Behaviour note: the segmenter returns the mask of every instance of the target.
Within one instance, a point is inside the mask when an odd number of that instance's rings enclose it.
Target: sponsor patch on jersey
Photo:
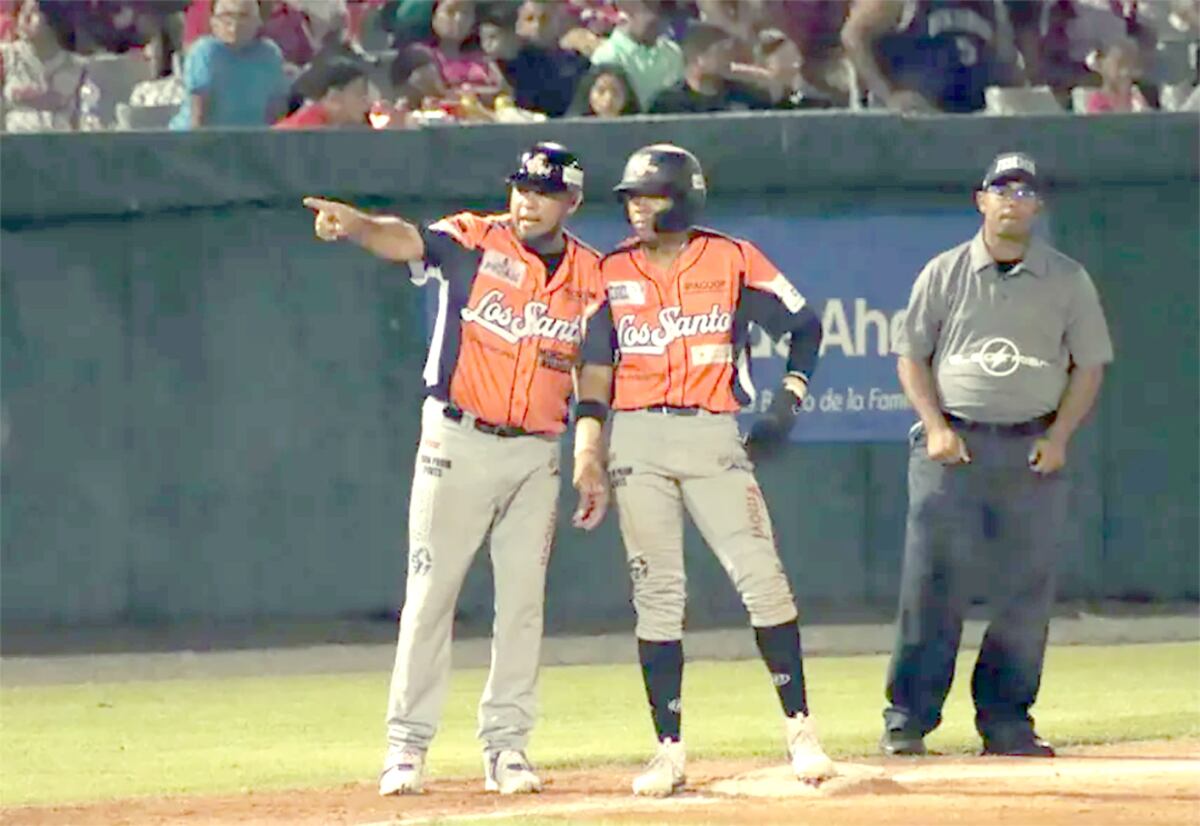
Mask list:
[[[574,365],[574,361],[570,355],[550,349],[539,350],[538,359],[541,367],[558,372],[570,373]]]
[[[480,273],[497,279],[517,288],[522,286],[526,273],[526,265],[522,262],[509,257],[495,250],[486,250],[479,268]]]
[[[645,285],[636,281],[619,281],[607,284],[607,294],[610,305],[615,306],[643,306],[646,302]]]
[[[732,346],[729,342],[720,344],[713,344],[693,345],[689,349],[690,362],[694,365],[701,365],[724,364],[732,362]]]
[[[686,293],[718,292],[724,291],[729,287],[729,282],[724,279],[708,279],[706,280],[696,280],[685,282],[682,290]]]

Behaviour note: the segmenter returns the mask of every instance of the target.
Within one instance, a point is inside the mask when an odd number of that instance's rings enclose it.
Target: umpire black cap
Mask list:
[[[995,157],[985,173],[981,188],[986,188],[994,184],[1012,181],[1024,181],[1036,189],[1040,182],[1038,176],[1036,163],[1032,157],[1022,152],[1004,152]]]
[[[669,197],[673,202],[671,208],[659,214],[655,222],[657,230],[667,232],[682,232],[695,224],[706,201],[706,182],[698,159],[689,151],[673,144],[653,144],[641,148],[634,152],[627,161],[621,182],[613,189],[623,201],[633,195],[649,195]]]
[[[544,192],[582,191],[584,177],[583,168],[575,155],[563,145],[550,142],[539,142],[530,147],[520,156],[518,169],[505,179],[511,185],[518,185]]]

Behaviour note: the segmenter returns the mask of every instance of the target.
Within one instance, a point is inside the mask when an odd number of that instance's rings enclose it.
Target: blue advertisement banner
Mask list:
[[[897,441],[905,439],[914,416],[896,378],[896,360],[892,348],[913,282],[923,265],[937,253],[970,239],[979,227],[980,215],[968,206],[960,209],[869,213],[857,212],[825,216],[781,216],[782,208],[758,215],[716,204],[705,212],[705,225],[756,244],[787,275],[821,315],[824,332],[820,363],[791,439],[802,442]],[[743,429],[767,407],[783,376],[786,345],[773,344],[762,331],[755,328],[752,349],[753,376],[759,392],[755,405],[741,413]],[[585,213],[572,223],[575,233],[599,249],[607,250],[629,233],[618,208],[605,215]]]

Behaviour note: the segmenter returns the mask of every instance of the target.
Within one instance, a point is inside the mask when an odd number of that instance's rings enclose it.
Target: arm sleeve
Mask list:
[[[802,375],[806,380],[810,379],[816,367],[822,335],[821,321],[809,306],[806,299],[764,254],[752,245],[743,244],[747,267],[741,299],[741,308],[746,319],[760,326],[773,338],[778,339],[791,334],[786,372]]]
[[[608,64],[619,63],[616,50],[611,41],[611,36],[598,46],[591,56],[591,61],[592,65]]]
[[[201,39],[194,46],[188,54],[185,60],[183,81],[185,90],[189,93],[202,95],[208,93],[212,82],[212,65],[213,41],[206,39]]]
[[[419,287],[430,278],[429,269],[438,268],[444,278],[460,274],[471,278],[476,270],[472,265],[477,252],[477,244],[481,234],[475,224],[477,219],[467,213],[439,219],[421,228],[420,232],[424,247],[424,260],[420,262],[410,262],[411,281]]]
[[[927,361],[934,352],[946,315],[946,302],[939,283],[934,274],[934,264],[930,261],[918,276],[913,286],[902,327],[895,343],[895,351],[900,355],[920,361]]]
[[[585,310],[583,328],[583,342],[581,350],[581,359],[586,364],[613,365],[618,348],[610,307],[606,299],[602,299]]]
[[[1100,366],[1111,362],[1114,356],[1109,331],[1097,291],[1091,278],[1085,270],[1079,269],[1071,299],[1065,341],[1073,363],[1082,367]]]

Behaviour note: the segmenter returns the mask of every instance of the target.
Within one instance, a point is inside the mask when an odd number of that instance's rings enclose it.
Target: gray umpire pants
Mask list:
[[[489,530],[495,594],[491,668],[479,707],[479,736],[487,749],[524,749],[536,717],[536,686],[542,638],[545,578],[553,537],[559,488],[559,449],[557,439],[527,436],[505,438],[477,431],[469,414],[458,422],[445,418],[443,403],[429,397],[422,409],[422,432],[410,501],[408,574],[387,712],[387,740],[391,753],[408,746],[427,748],[438,726],[450,679],[452,626],[457,599],[469,565]]]
[[[1066,520],[1069,493],[1068,480],[1061,471],[1045,476],[1033,472],[1027,465],[1031,448],[1045,426],[1032,426],[1019,433],[1002,429],[960,430],[972,460],[969,464],[944,465],[928,459],[924,429],[916,427],[910,437],[908,480],[909,504],[896,642],[887,676],[885,722],[887,729],[922,736],[937,727],[953,677],[965,610],[973,577],[982,576],[991,617],[971,681],[978,731],[987,738],[1004,731],[1029,731],[1034,723],[1028,712],[1036,699],[1041,680],[1058,556]]]
[[[776,626],[795,619],[798,612],[775,546],[770,517],[732,414],[675,415],[648,411],[615,412],[610,442],[609,471],[632,582],[637,638],[649,641],[669,641],[682,639],[686,594],[683,550],[683,512],[685,508],[726,571],[748,610],[754,627]]]

